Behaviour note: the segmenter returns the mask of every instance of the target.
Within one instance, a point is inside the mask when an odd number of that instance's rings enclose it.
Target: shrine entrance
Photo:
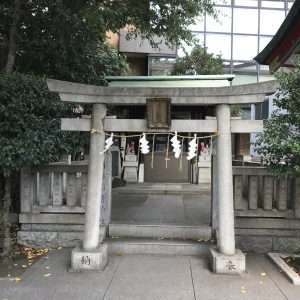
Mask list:
[[[124,187],[113,189],[112,196],[112,200],[111,223],[126,224],[140,224],[149,225],[153,224],[178,225],[184,226],[193,225],[193,226],[206,225],[209,230],[211,227],[211,197],[210,186],[202,186],[194,184],[160,183],[144,183],[142,184],[129,184]],[[183,235],[177,237],[180,239]]]
[[[148,154],[150,146],[147,138],[147,134],[159,133],[176,136],[176,132],[195,133],[208,133],[216,140],[216,152],[215,175],[213,179],[212,204],[212,222],[209,234],[217,231],[218,248],[210,249],[213,271],[217,273],[245,273],[245,257],[241,251],[235,248],[234,211],[233,202],[232,148],[231,137],[232,133],[262,132],[262,121],[240,120],[230,119],[230,104],[248,104],[262,102],[267,93],[273,93],[278,83],[272,82],[235,86],[229,86],[228,81],[233,79],[233,75],[217,75],[219,76],[156,77],[124,77],[107,80],[117,83],[106,87],[93,86],[49,80],[48,85],[51,91],[58,92],[62,101],[94,104],[91,119],[62,119],[62,130],[91,131],[88,173],[87,202],[86,200],[83,245],[73,250],[71,258],[72,264],[71,268],[75,270],[103,270],[107,262],[107,256],[108,248],[115,249],[113,245],[99,239],[101,213],[102,185],[103,167],[105,152],[112,143],[112,133],[132,132],[143,136],[139,141],[142,154]],[[115,105],[129,105],[138,106],[145,105],[149,98],[159,108],[155,110],[149,109],[147,119],[126,119],[106,118],[106,104]],[[181,105],[198,106],[215,106],[215,117],[208,119],[182,120],[171,120],[170,110],[160,108],[175,106]],[[202,137],[195,135],[189,143],[188,156],[190,160],[197,156],[197,141]],[[161,233],[176,232],[177,227],[162,226]],[[87,256],[91,257],[91,264],[87,266],[80,263],[82,257]],[[108,218],[107,226],[112,237],[114,229]],[[139,160],[135,160],[126,165],[134,168],[139,164]],[[172,253],[176,253],[179,245],[169,244]],[[132,232],[142,236],[140,229],[137,225]],[[186,227],[187,234],[192,237],[193,227]],[[226,268],[229,261],[236,266],[234,270]],[[148,232],[150,227],[143,226],[142,232]],[[136,244],[131,244],[130,249],[136,248]],[[153,249],[153,241],[148,243]],[[153,204],[153,212],[157,208]],[[136,84],[142,82],[142,87]]]

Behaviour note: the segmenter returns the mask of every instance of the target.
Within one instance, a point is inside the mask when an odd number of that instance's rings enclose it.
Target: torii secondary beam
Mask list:
[[[202,133],[216,132],[218,128],[217,127],[217,119],[211,119],[209,120],[172,120],[170,129],[160,129],[161,132],[167,131],[176,132],[204,132]],[[104,118],[104,131],[109,132],[151,132],[147,126],[147,121],[143,119],[126,119]],[[263,131],[263,120],[247,120],[231,119],[231,133],[257,133]],[[91,131],[91,119],[81,119],[61,118],[61,130],[68,131]],[[158,131],[157,129],[153,131]]]

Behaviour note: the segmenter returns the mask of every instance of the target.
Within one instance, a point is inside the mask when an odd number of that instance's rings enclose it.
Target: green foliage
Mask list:
[[[240,117],[242,113],[242,109],[240,105],[238,104],[233,104],[235,105],[231,105],[230,108],[231,113],[231,117]]]
[[[287,251],[290,256],[290,258],[291,256],[293,260],[295,260],[295,256],[300,254],[300,249],[296,244],[292,243],[290,244],[288,244],[286,248]]]
[[[18,31],[17,52],[15,69],[22,73],[30,71],[36,74],[45,75],[58,79],[85,83],[102,84],[100,76],[117,67],[124,71],[124,58],[114,55],[115,60],[106,60],[100,53],[107,50],[105,43],[107,31],[117,32],[122,28],[130,24],[129,35],[139,34],[143,37],[151,40],[153,44],[155,35],[164,36],[168,43],[178,44],[182,41],[191,41],[193,37],[188,29],[190,25],[195,23],[195,16],[205,14],[216,16],[213,0],[156,0],[150,5],[150,0],[122,0],[106,1],[94,0],[90,1],[84,0],[71,1],[67,0],[48,1],[44,0],[34,0],[30,1],[22,1]],[[0,68],[2,69],[6,62],[9,42],[10,25],[14,12],[14,1],[3,0],[0,5]]]
[[[105,37],[105,30],[103,22],[99,20],[91,18],[86,9],[89,5],[89,2],[83,1],[59,1],[51,2],[44,0],[35,0],[23,2],[20,18],[20,25],[18,28],[18,37],[17,46],[18,50],[16,54],[15,69],[23,73],[29,72],[40,75],[68,81],[73,81],[82,83],[99,84],[104,84],[103,75],[120,75],[128,72],[128,66],[124,57],[118,54],[116,50],[104,43]],[[2,69],[6,63],[11,20],[13,15],[13,3],[5,1],[0,7],[0,68]]]
[[[70,116],[71,106],[60,101],[57,95],[50,93],[47,88],[45,80],[34,76],[26,75],[16,73],[11,75],[0,74],[0,172],[6,176],[23,166],[31,164],[35,165],[49,162],[55,160],[62,154],[67,153],[72,151],[71,137],[66,141],[67,133],[61,132],[59,118],[63,116]]]
[[[183,57],[177,58],[170,75],[209,75],[224,74],[224,70],[223,61],[220,55],[215,55],[207,52],[207,48],[199,45],[196,45],[193,49],[190,54],[187,54]]]
[[[95,11],[94,6],[98,7],[100,5],[101,9],[95,9],[98,13],[98,18],[102,19],[106,30],[111,30],[115,32],[129,24],[131,25],[129,34],[134,35],[138,33],[143,37],[151,41],[155,46],[154,36],[156,35],[165,37],[168,43],[179,44],[183,41],[189,42],[193,40],[193,36],[189,29],[190,25],[194,25],[196,16],[207,14],[216,18],[217,13],[214,8],[215,0],[157,0],[153,1],[145,0],[127,0],[101,1],[97,1],[90,1],[90,10]]]
[[[275,96],[274,103],[278,108],[277,110],[272,113],[271,118],[264,122],[264,131],[259,137],[255,144],[257,152],[267,158],[268,165],[275,176],[282,177],[295,177],[300,175],[300,64],[298,61],[295,66],[291,71],[286,73],[278,72],[275,75],[279,82],[279,88]]]

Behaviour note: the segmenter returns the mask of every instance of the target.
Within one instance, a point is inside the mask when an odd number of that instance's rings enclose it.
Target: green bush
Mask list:
[[[60,117],[67,116],[72,114],[72,106],[59,101],[59,96],[48,91],[45,79],[30,75],[26,75],[15,73],[11,75],[0,74],[0,171],[5,177],[23,166],[31,164],[35,165],[49,162],[55,160],[61,155],[72,151],[72,144],[69,142],[68,135],[60,130]]]

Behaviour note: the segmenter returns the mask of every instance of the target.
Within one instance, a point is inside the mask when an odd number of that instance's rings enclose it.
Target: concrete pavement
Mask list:
[[[208,300],[229,299],[266,300],[270,299],[275,300],[296,300],[300,298],[300,286],[293,286],[266,256],[254,254],[247,254],[247,274],[240,276],[228,276],[211,274],[205,258],[194,256],[156,255],[141,255],[137,254],[120,256],[111,254],[106,271],[98,273],[71,273],[66,270],[70,265],[70,249],[62,249],[60,250],[51,250],[49,256],[42,258],[23,274],[21,282],[0,281],[0,300],[6,299],[11,300],[70,299],[75,300],[80,299],[91,300],[96,299],[117,300],[121,299],[132,300],[154,300],[158,299],[169,300],[183,300],[187,299]]]
[[[149,193],[131,194],[122,192],[115,193],[114,191],[112,202],[112,222],[155,224],[171,224],[194,225],[209,225],[211,217],[211,203],[210,196],[200,194],[180,194],[176,195],[168,194],[153,194]]]

